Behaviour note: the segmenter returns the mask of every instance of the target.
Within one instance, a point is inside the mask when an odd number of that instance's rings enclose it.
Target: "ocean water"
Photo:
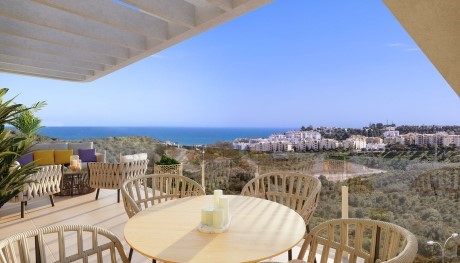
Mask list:
[[[157,139],[161,141],[169,141],[183,145],[205,145],[214,143],[218,141],[232,141],[237,138],[259,138],[267,137],[272,134],[284,132],[294,128],[202,128],[180,127],[44,127],[38,133],[53,138],[65,140],[76,140],[94,138],[129,136],[146,136]]]

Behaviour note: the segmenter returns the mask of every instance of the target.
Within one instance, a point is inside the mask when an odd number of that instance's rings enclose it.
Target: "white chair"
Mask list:
[[[24,190],[16,196],[9,201],[12,202],[21,202],[21,218],[24,218],[24,211],[28,201],[37,198],[45,196],[49,196],[51,204],[54,208],[54,203],[53,194],[60,192],[60,184],[62,177],[62,169],[61,165],[51,165],[47,166],[39,167],[37,172],[29,176],[29,180],[33,180],[33,182],[25,184],[23,188]]]
[[[350,262],[348,263],[365,262],[398,263],[410,263],[414,261],[417,253],[418,245],[416,237],[409,231],[401,227],[391,223],[366,219],[352,219],[337,219],[328,221],[320,224],[312,229],[308,235],[302,247],[297,260],[291,262],[296,263],[302,263],[326,262],[328,258],[333,257],[333,263]],[[302,260],[308,249],[308,257],[303,262]],[[321,259],[317,258],[317,253],[321,253]],[[320,246],[322,247],[322,252],[317,252]]]
[[[316,177],[294,172],[284,172],[273,172],[261,175],[249,181],[242,189],[241,195],[246,196],[251,196],[269,200],[286,206],[294,210],[302,217],[306,224],[307,232],[309,231],[309,223],[318,204],[321,187],[321,183]],[[288,250],[288,259],[292,260],[292,250]]]
[[[100,189],[117,189],[117,202],[120,203],[120,190],[123,182],[128,179],[145,175],[147,167],[149,160],[147,159],[145,160],[141,160],[123,163],[88,163],[88,167],[90,176],[90,187],[97,188],[96,199],[97,201]]]
[[[121,262],[125,263],[129,262],[123,249],[121,242],[114,234],[107,230],[99,227],[86,225],[62,225],[58,226],[51,226],[18,233],[0,241],[0,263],[20,262],[24,263],[35,262],[95,262],[102,263],[106,259],[113,263],[117,262]],[[59,251],[57,260],[50,254],[47,255],[46,251],[49,247],[44,243],[54,239],[53,238],[57,239],[58,251]],[[35,261],[30,261],[32,251],[35,255]],[[29,245],[35,242],[34,250],[30,250]]]
[[[205,192],[199,184],[191,179],[180,175],[170,174],[154,174],[129,179],[124,182],[122,188],[121,187],[125,209],[129,219],[141,211],[149,207],[160,203],[185,197],[205,195]],[[129,259],[132,259],[133,250],[131,247],[129,254]]]

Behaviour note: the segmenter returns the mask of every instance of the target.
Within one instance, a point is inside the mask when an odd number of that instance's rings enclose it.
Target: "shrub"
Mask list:
[[[171,157],[166,155],[162,155],[161,159],[159,159],[161,160],[155,163],[158,165],[172,165],[179,164],[181,163],[177,160]]]

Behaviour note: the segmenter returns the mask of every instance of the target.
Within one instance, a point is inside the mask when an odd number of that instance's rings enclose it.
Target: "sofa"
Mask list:
[[[93,146],[93,142],[59,142],[57,143],[39,143],[34,145],[30,148],[28,153],[17,159],[21,166],[34,161],[34,166],[59,165],[66,165],[70,163],[70,155],[78,155],[82,161],[82,168],[87,168],[87,162],[106,162],[106,152],[101,153],[97,153]]]

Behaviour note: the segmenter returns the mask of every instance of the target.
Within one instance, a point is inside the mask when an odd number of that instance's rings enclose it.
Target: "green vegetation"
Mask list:
[[[12,198],[22,191],[24,184],[31,182],[28,178],[29,174],[35,171],[31,164],[21,167],[16,163],[17,158],[24,154],[33,141],[21,133],[13,133],[9,130],[5,129],[5,124],[14,123],[25,112],[33,109],[27,108],[20,104],[13,104],[13,99],[2,101],[9,89],[0,89],[0,207],[1,207]]]
[[[162,154],[160,161],[156,162],[157,165],[174,165],[179,164],[181,163],[177,160],[169,156],[164,154],[163,156]]]
[[[19,133],[28,138],[34,138],[36,133],[42,128],[41,123],[41,119],[36,116],[35,117],[35,113],[42,108],[47,105],[46,102],[38,102],[31,107],[27,108],[21,105],[18,109],[20,112],[14,119],[9,122],[9,124],[16,128]]]

